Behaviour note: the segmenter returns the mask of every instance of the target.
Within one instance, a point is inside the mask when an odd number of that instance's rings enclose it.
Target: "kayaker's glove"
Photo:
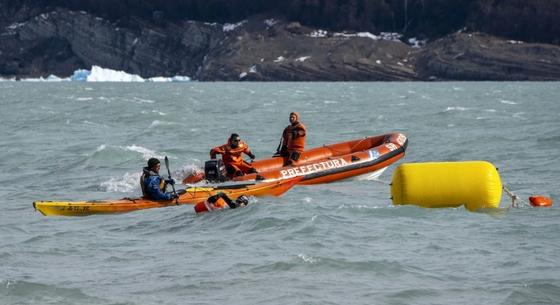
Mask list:
[[[299,134],[297,130],[294,130],[290,133],[292,133],[292,138],[295,138],[299,136]]]
[[[252,153],[248,154],[248,155],[251,160],[254,160],[255,159],[255,155]]]
[[[178,194],[172,193],[170,195],[171,199],[177,199],[179,197]]]
[[[170,185],[174,185],[175,184],[175,180],[173,179],[169,179],[165,180],[166,183]]]

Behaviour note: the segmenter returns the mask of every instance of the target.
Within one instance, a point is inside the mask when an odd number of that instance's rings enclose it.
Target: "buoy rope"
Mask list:
[[[504,185],[502,187],[504,191],[511,199],[512,203],[511,202],[511,207],[513,207],[517,208],[525,206],[529,206],[530,205],[526,202],[522,200]]]

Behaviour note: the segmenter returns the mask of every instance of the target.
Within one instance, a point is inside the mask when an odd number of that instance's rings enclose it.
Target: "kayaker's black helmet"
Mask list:
[[[236,203],[237,202],[239,206],[246,206],[248,203],[248,197],[244,195],[242,195],[236,199]]]
[[[156,158],[150,158],[148,161],[148,168],[152,168],[158,164],[160,164],[160,161]]]

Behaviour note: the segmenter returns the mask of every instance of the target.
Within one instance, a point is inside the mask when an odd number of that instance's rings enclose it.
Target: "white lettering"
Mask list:
[[[390,151],[393,151],[398,149],[398,147],[393,143],[387,143],[386,146]]]
[[[403,146],[406,141],[406,136],[403,136],[405,135],[399,133],[399,135],[397,137],[396,141],[399,145]]]
[[[290,178],[295,176],[302,175],[309,173],[330,169],[342,167],[348,165],[348,162],[342,158],[333,160],[325,161],[318,163],[314,163],[309,165],[305,165],[294,168],[290,168],[286,170],[280,170],[280,175],[281,173],[282,178]]]

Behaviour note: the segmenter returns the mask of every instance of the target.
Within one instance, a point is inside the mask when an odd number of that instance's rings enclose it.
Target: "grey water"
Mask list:
[[[38,83],[0,82],[0,304],[245,304],[560,304],[560,202],[560,92],[558,83],[464,82],[426,83],[203,83],[137,84],[93,83]],[[399,130],[409,137],[407,155],[375,180],[353,180],[314,186],[297,186],[280,198],[252,198],[248,207],[197,216],[189,205],[112,215],[79,217],[46,217],[33,210],[33,200],[76,200],[120,198],[140,195],[138,178],[147,158],[169,156],[172,175],[179,178],[205,162],[212,147],[224,143],[231,132],[238,132],[260,159],[273,154],[291,111],[298,111],[308,130],[308,148]],[[552,208],[511,208],[509,199],[504,194],[499,211],[475,214],[463,208],[435,209],[391,205],[389,184],[394,167],[405,162],[486,160],[498,167],[503,182],[522,199],[534,194],[548,195],[556,201]]]

